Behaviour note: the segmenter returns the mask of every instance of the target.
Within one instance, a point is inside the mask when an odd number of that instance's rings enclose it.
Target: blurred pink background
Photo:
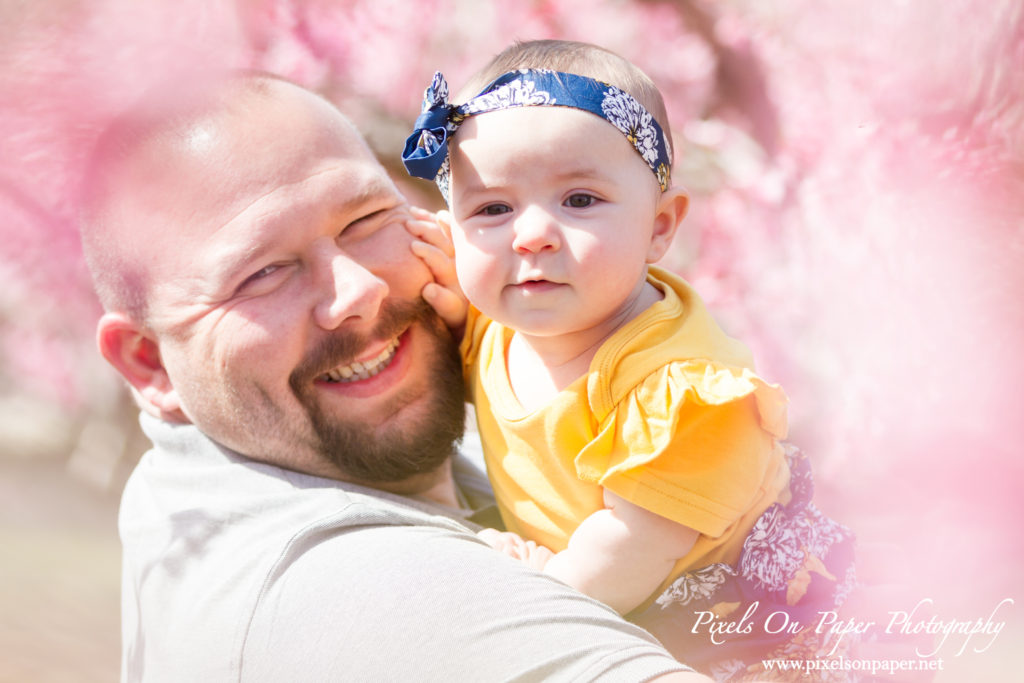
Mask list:
[[[404,179],[397,157],[431,73],[440,68],[455,85],[512,39],[556,37],[596,42],[636,62],[658,83],[666,97],[675,139],[677,177],[692,194],[691,212],[665,265],[689,277],[729,331],[752,346],[762,375],[783,385],[791,397],[792,439],[814,458],[820,506],[850,524],[879,560],[864,567],[870,578],[911,586],[904,599],[932,599],[944,619],[984,619],[1002,598],[1015,599],[999,616],[1012,622],[987,652],[950,656],[937,680],[1016,680],[1010,646],[1024,635],[1019,580],[1024,564],[1024,496],[1024,356],[1024,5],[1019,0],[874,2],[790,0],[669,1],[553,0],[513,3],[492,0],[150,0],[0,0],[0,443],[0,615],[0,680],[108,680],[117,673],[117,544],[113,526],[117,491],[142,448],[127,394],[93,349],[92,332],[98,313],[77,244],[76,197],[80,170],[93,136],[140,92],[162,82],[184,83],[225,66],[272,70],[326,94],[351,116],[415,201],[437,206],[431,185]]]

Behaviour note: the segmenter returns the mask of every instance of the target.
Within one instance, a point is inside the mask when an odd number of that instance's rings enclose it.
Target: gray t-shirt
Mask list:
[[[213,443],[192,426],[170,425],[143,414],[142,427],[155,445],[142,459],[124,490],[119,523],[123,547],[123,679],[127,681],[642,681],[670,671],[685,671],[646,632],[622,620],[611,609],[489,548],[474,536],[475,525],[459,512],[370,489],[301,474],[250,460]],[[456,461],[456,477],[463,499],[477,509],[488,503],[486,480],[462,459]]]

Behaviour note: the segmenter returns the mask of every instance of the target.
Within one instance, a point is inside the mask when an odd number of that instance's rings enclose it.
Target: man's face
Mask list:
[[[393,482],[434,470],[443,463],[462,428],[463,410],[459,366],[449,334],[418,295],[430,274],[409,249],[406,203],[356,132],[332,108],[306,92],[278,83],[270,96],[243,110],[196,122],[181,138],[162,146],[136,196],[150,262],[149,324],[184,415],[211,438],[243,454],[297,470],[373,484]]]

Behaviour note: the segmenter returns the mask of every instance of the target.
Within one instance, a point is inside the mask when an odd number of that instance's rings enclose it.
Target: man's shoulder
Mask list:
[[[374,526],[339,535],[312,536],[282,559],[263,587],[246,635],[242,675],[258,672],[274,681],[300,670],[310,679],[330,679],[343,670],[351,680],[376,680],[386,671],[391,680],[453,681],[471,671],[475,679],[528,678],[551,680],[644,680],[652,675],[679,668],[650,637],[609,610],[556,581],[507,558],[472,536],[436,527]]]
[[[186,461],[156,447],[144,455],[129,479],[122,496],[122,524],[129,524],[183,518],[204,518],[212,526],[225,522],[222,533],[238,533],[250,526],[257,526],[264,537],[280,533],[290,536],[301,533],[306,526],[319,528],[377,524],[452,526],[460,523],[446,517],[433,506],[370,488],[296,472],[229,454],[202,458],[190,453]]]
[[[281,586],[299,587],[309,580],[310,592],[294,605],[308,614],[321,608],[326,586],[355,572],[372,571],[373,549],[408,546],[408,538],[434,534],[471,537],[467,529],[455,521],[393,496],[248,460],[224,450],[212,450],[200,440],[196,449],[180,447],[192,438],[187,432],[176,446],[162,439],[141,460],[125,488],[119,517],[124,569],[123,600],[128,617],[123,624],[128,670],[186,667],[198,677],[229,678],[240,665],[250,624]],[[404,565],[411,571],[422,559]],[[344,615],[341,606],[331,614]]]

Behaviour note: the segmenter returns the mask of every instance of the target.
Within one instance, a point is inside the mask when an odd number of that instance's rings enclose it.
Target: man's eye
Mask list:
[[[366,224],[382,216],[386,213],[386,210],[380,209],[358,218],[349,223],[345,229],[351,229],[358,226]]]
[[[262,268],[258,271],[252,274],[248,279],[250,281],[261,279],[273,273],[279,269],[279,265],[269,265]]]
[[[565,206],[572,208],[586,208],[592,205],[597,200],[592,195],[584,194],[573,194],[564,201]]]
[[[491,216],[504,214],[510,212],[511,208],[507,205],[503,204],[491,204],[484,207],[480,212],[481,214]]]
[[[249,291],[249,288],[267,278],[280,270],[281,266],[276,264],[272,264],[264,267],[250,275],[239,287],[239,291],[244,290]]]

